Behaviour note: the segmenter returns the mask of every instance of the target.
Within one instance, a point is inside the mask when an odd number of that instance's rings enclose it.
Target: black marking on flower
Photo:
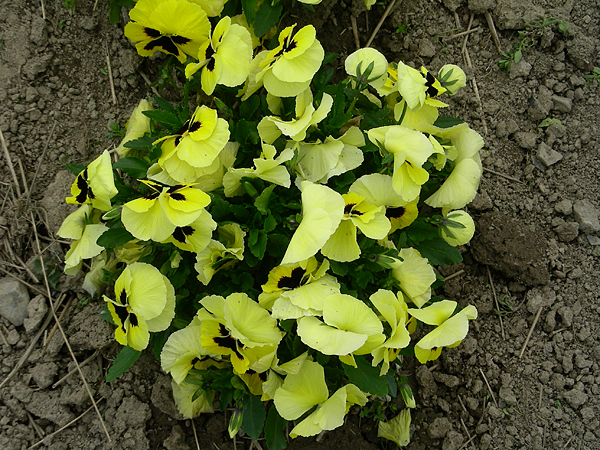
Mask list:
[[[281,277],[276,286],[280,289],[294,289],[300,287],[302,284],[302,280],[305,274],[305,270],[300,267],[297,267],[292,270],[290,277],[286,276]]]
[[[211,71],[212,73],[215,69],[215,59],[213,58],[211,58],[206,66],[207,70]]]
[[[177,136],[174,141],[175,148],[176,147],[179,145],[179,144],[182,138],[182,136]]]
[[[154,50],[159,47],[163,49],[166,52],[174,55],[179,57],[180,53],[179,48],[177,47],[172,39],[172,38],[176,36],[170,37],[166,36],[162,36],[157,39],[152,40],[145,45],[143,49],[150,51]]]
[[[172,34],[171,39],[175,44],[180,45],[184,45],[192,41],[191,40],[191,39],[181,36],[177,35],[173,35]]]
[[[426,94],[430,97],[434,97],[438,95],[439,95],[439,90],[433,86],[436,81],[435,77],[428,72],[426,73],[428,74],[422,74],[423,76],[426,80],[425,86],[427,86]]]
[[[76,198],[77,203],[81,204],[85,203],[88,199],[93,200],[95,196],[91,188],[88,183],[88,172],[86,167],[77,177],[76,180],[76,186],[80,191]]]
[[[189,226],[180,227],[176,227],[172,235],[174,239],[183,244],[187,242],[186,236],[191,236],[195,232],[194,228],[188,225]]]
[[[118,306],[116,305],[114,306],[115,312],[120,322],[120,327],[125,334],[126,332],[125,324],[127,317],[128,319],[129,314],[127,310],[127,307],[123,306]]]
[[[139,325],[139,322],[137,317],[134,313],[130,312],[129,313],[129,318],[131,326],[136,327],[140,326]]]
[[[196,363],[201,362],[201,359],[197,357],[196,357],[194,358],[193,358],[191,362],[191,366],[194,367]]]
[[[344,214],[347,215],[351,214],[352,213],[352,209],[355,205],[356,207],[356,203],[348,203],[350,204],[346,204],[344,208]]]
[[[385,214],[388,219],[396,219],[400,218],[404,215],[406,210],[404,207],[400,206],[401,207],[387,208]]]
[[[173,200],[180,201],[185,201],[186,199],[185,195],[182,194],[177,192],[175,192],[170,195],[170,196]]]
[[[144,27],[144,29],[143,29],[146,35],[147,35],[151,38],[158,38],[161,36],[161,32],[155,29],[150,28],[148,27]]]
[[[232,351],[238,359],[243,360],[244,356],[239,353],[237,345],[237,340],[230,336],[229,332],[226,328],[224,324],[220,323],[219,326],[219,333],[221,336],[214,337],[213,340],[219,347],[226,348]]]
[[[188,133],[192,133],[200,129],[202,125],[202,122],[200,121],[195,121],[193,122],[192,122],[190,127],[188,131],[190,132]]]
[[[118,300],[121,305],[127,305],[127,293],[125,289],[123,289],[119,295],[119,299]]]
[[[177,193],[175,192],[185,187],[185,185],[179,184],[180,185],[176,185],[169,187],[169,188],[167,192],[169,194]]]
[[[175,134],[176,135],[180,136],[182,135],[187,131],[190,125],[191,121],[189,118],[182,126],[180,129],[179,128]],[[175,145],[177,146],[177,142]]]

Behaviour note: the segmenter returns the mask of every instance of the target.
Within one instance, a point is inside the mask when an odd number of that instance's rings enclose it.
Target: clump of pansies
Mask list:
[[[468,243],[474,234],[474,221],[464,209],[475,197],[482,171],[479,153],[484,140],[463,121],[440,115],[442,94],[452,95],[465,84],[465,75],[458,66],[444,66],[435,76],[426,69],[389,61],[374,48],[359,49],[345,59],[346,80],[332,84],[333,70],[313,27],[293,25],[273,34],[271,40],[257,38],[243,15],[221,16],[223,1],[138,0],[124,34],[134,42],[140,55],[150,56],[158,50],[177,58],[187,79],[182,104],[173,105],[161,98],[141,101],[129,119],[126,135],[112,156],[106,151],[86,167],[77,168],[68,203],[82,205],[65,220],[58,234],[73,241],[66,257],[66,272],[72,276],[85,266],[84,288],[92,295],[104,294],[106,318],[115,324],[115,337],[128,361],[149,347],[160,357],[161,368],[172,376],[174,399],[186,419],[234,405],[229,434],[244,433],[255,439],[267,429],[267,446],[280,449],[286,422],[293,422],[288,436],[312,436],[341,426],[351,406],[402,394],[407,408],[379,427],[379,435],[403,446],[409,442],[410,409],[416,406],[409,387],[397,375],[404,358],[415,356],[422,365],[439,357],[443,349],[459,346],[477,312],[474,306],[460,307],[456,301],[436,297],[434,290],[443,281],[433,266],[460,262],[459,247]],[[186,103],[193,91],[212,96],[199,106]],[[120,374],[129,367],[117,358],[113,367]]]

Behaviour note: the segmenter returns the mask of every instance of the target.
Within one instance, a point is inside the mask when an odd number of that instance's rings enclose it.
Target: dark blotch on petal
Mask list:
[[[281,289],[293,289],[297,288],[301,286],[302,279],[305,274],[305,270],[300,267],[297,267],[293,269],[290,277],[282,277],[278,282],[277,286]]]
[[[212,72],[213,72],[215,68],[215,59],[213,58],[211,58],[207,64],[206,69]]]
[[[116,314],[118,318],[121,323],[120,326],[123,332],[126,333],[125,324],[127,318],[129,314],[126,307],[124,306],[114,306]]]
[[[148,27],[144,27],[144,31],[146,34],[147,35],[152,38],[158,38],[161,36],[161,32],[155,29],[150,28]]]
[[[239,352],[237,348],[237,343],[236,339],[230,336],[229,333],[224,324],[220,324],[219,332],[222,337],[214,337],[213,340],[217,345],[223,348],[227,348],[233,351],[235,355],[238,359],[242,360],[245,358]]]
[[[172,34],[171,39],[175,44],[180,45],[184,45],[190,42],[192,40],[191,39],[181,36],[175,35],[173,35]]]
[[[179,201],[185,201],[186,199],[186,198],[183,194],[176,192],[175,192],[170,195],[170,197],[173,199]]]
[[[180,185],[176,185],[169,187],[169,189],[167,191],[168,194],[171,194],[176,192],[176,191],[185,187],[185,185],[184,185],[178,184]]]
[[[435,77],[428,72],[425,76],[426,82],[425,84],[428,88],[425,93],[431,97],[436,97],[439,93],[438,89],[433,86],[436,80]]]
[[[76,198],[77,203],[82,204],[87,200],[88,196],[88,186],[86,181],[83,175],[81,174],[77,175],[76,184],[77,187],[80,191]]]
[[[352,209],[355,205],[356,207],[356,203],[349,203],[351,204],[346,204],[344,208],[344,213],[345,215],[349,215],[352,211]]]
[[[183,244],[187,242],[186,236],[191,236],[194,232],[195,231],[193,227],[189,226],[185,226],[183,227],[176,227],[176,228],[172,235],[174,239]]]
[[[189,133],[192,133],[200,129],[202,125],[203,124],[199,121],[196,121],[192,123],[189,129]]]
[[[125,289],[123,289],[120,294],[119,297],[118,301],[123,305],[127,305],[127,293]]]
[[[139,322],[137,316],[133,313],[130,312],[129,315],[130,322],[131,326],[137,327],[139,326]]]
[[[405,213],[405,208],[403,207],[396,207],[394,208],[387,208],[385,214],[388,219],[394,219],[401,218]]]
[[[166,52],[178,56],[181,54],[178,48],[171,39],[171,38],[166,36],[162,36],[159,38],[151,41],[147,43],[144,47],[144,49],[150,51],[155,49],[158,47],[162,48]]]

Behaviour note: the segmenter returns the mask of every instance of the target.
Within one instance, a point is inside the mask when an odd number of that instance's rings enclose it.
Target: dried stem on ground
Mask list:
[[[526,338],[520,353],[519,355],[519,359],[521,359],[524,353],[529,341],[538,321],[542,310],[544,306],[540,306],[537,312],[531,327]]]
[[[500,310],[494,285],[493,280],[489,266],[486,266],[488,277],[492,292],[496,308],[500,322],[502,336],[503,340],[506,340],[502,317],[500,313]]]
[[[370,47],[378,32],[387,17],[395,6],[396,6],[397,0],[392,0],[387,7],[375,28],[368,41],[365,47]]]
[[[0,129],[0,143],[2,147],[7,163],[9,169],[11,173],[14,183],[16,187],[17,195],[20,199],[21,195],[21,192],[17,176],[6,144],[2,131]]]
[[[496,407],[498,407],[498,404],[496,400],[493,392],[485,374],[481,368],[480,367],[480,372],[485,382],[490,394],[493,401]]]

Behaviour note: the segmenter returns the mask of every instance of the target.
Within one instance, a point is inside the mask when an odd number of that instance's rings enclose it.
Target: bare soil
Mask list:
[[[600,10],[596,0],[400,0],[383,24],[372,45],[391,59],[435,71],[448,62],[463,66],[471,82],[451,100],[448,114],[463,118],[484,136],[482,190],[468,209],[476,219],[478,230],[471,244],[463,249],[464,263],[440,269],[444,276],[452,276],[438,294],[478,308],[480,315],[461,347],[445,351],[435,364],[403,368],[414,384],[417,400],[409,449],[600,449],[600,268],[599,181],[600,163],[600,88],[597,81],[584,78],[600,65]],[[32,221],[41,236],[46,261],[59,261],[67,247],[54,234],[70,209],[63,203],[73,177],[64,170],[64,162],[84,163],[117,143],[105,134],[112,122],[124,123],[139,99],[153,92],[147,83],[161,79],[151,62],[139,57],[119,26],[108,24],[108,2],[77,2],[73,13],[58,2],[4,0],[0,5],[0,126],[11,161],[0,156],[0,264],[2,283],[17,277],[28,283],[29,321],[20,326],[0,316],[0,384],[32,344],[48,313],[41,280],[31,261],[36,252]],[[99,303],[85,303],[79,280],[60,277],[52,295],[73,299],[61,320],[95,398],[113,442],[109,443],[77,372],[72,361],[59,333],[50,338],[51,322],[16,375],[0,387],[0,449],[26,449],[85,413],[81,418],[40,445],[54,450],[83,449],[196,449],[191,422],[180,420],[171,397],[169,381],[150,354],[145,354],[126,375],[107,385],[103,380],[116,351],[111,328],[98,317]],[[325,50],[340,54],[339,62],[356,48],[350,17],[355,16],[360,44],[365,45],[386,7],[376,4],[367,15],[360,1],[326,0],[311,13],[299,4],[286,18],[286,22],[315,23]],[[394,444],[378,441],[376,423],[352,412],[343,427],[317,438],[290,440],[289,449],[392,449]],[[235,445],[227,435],[228,414],[203,415],[194,421],[201,449],[249,449],[250,441],[238,439]],[[497,63],[527,38],[520,61],[504,71]],[[500,48],[496,47],[484,11],[489,11],[497,29]],[[564,22],[562,31],[554,24],[535,26],[550,17]],[[559,120],[547,127],[538,127],[547,118]],[[14,167],[20,194],[9,168]],[[114,104],[109,71],[114,79]]]

